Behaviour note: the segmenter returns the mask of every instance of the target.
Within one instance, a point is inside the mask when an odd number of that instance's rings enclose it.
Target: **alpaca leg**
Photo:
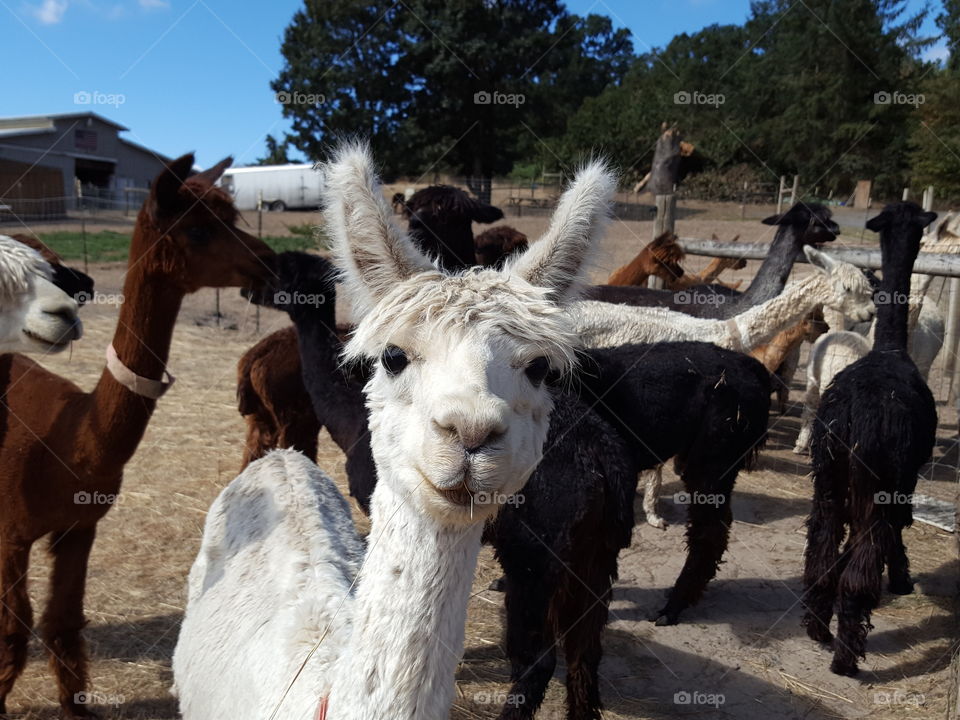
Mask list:
[[[258,413],[245,416],[247,423],[247,432],[244,445],[241,470],[254,461],[264,456],[268,451],[277,447],[277,431],[272,419],[268,419],[265,414]]]
[[[507,701],[499,716],[499,720],[531,720],[542,703],[556,664],[556,646],[553,626],[548,609],[550,605],[550,585],[539,572],[525,577],[520,583],[511,574],[507,574],[505,599],[506,615],[506,651],[511,663],[511,678],[512,684]]]
[[[823,496],[821,489],[822,484],[818,476],[814,494],[814,499],[810,517],[807,522],[807,541],[803,577],[805,592],[804,600],[805,612],[802,622],[809,637],[817,642],[828,643],[832,640],[830,626],[839,578],[847,556],[841,558],[839,549],[844,533],[844,524],[841,508],[834,499],[834,494]]]
[[[601,637],[608,618],[608,610],[612,594],[612,579],[616,574],[616,555],[612,554],[612,567],[606,567],[602,557],[591,558],[591,565],[573,569],[580,579],[573,577],[568,578],[566,591],[559,594],[560,599],[557,603],[558,628],[563,642],[567,667],[566,687],[567,693],[567,720],[599,720],[602,716],[598,674],[602,651]]]
[[[321,427],[311,407],[309,413],[303,412],[293,418],[282,418],[279,428],[278,447],[283,448],[292,448],[302,453],[315,463],[317,459],[318,447],[318,437]]]
[[[649,525],[661,529],[665,529],[666,525],[664,519],[657,514],[656,507],[662,484],[662,474],[663,466],[662,464],[651,470],[644,473],[646,477],[643,504],[646,521]]]
[[[834,642],[834,654],[830,669],[837,675],[854,676],[858,671],[857,660],[865,655],[866,638],[870,628],[870,615],[880,600],[885,553],[889,546],[889,527],[875,511],[870,526],[864,531],[851,534],[848,559],[840,577],[838,587],[838,623],[837,636]]]
[[[29,545],[0,540],[0,715],[6,713],[5,700],[26,663],[28,641],[32,626],[32,612],[27,587],[27,575],[29,563]]]
[[[678,624],[680,612],[698,601],[708,583],[715,575],[728,544],[729,528],[732,522],[732,512],[730,506],[730,492],[713,494],[714,503],[703,501],[711,498],[698,491],[692,495],[688,513],[687,542],[688,551],[684,566],[669,596],[667,604],[659,612],[656,622],[657,626]]]
[[[85,644],[81,632],[86,623],[83,610],[83,602],[89,554],[95,537],[95,527],[74,529],[61,533],[56,533],[51,537],[50,552],[53,562],[49,600],[41,622],[43,638],[51,653],[50,664],[57,681],[62,718],[69,719],[92,716],[91,712],[78,699],[88,685],[88,661]]]
[[[889,579],[889,589],[892,594],[904,595],[912,593],[914,588],[909,569],[909,563],[902,537],[903,528],[912,523],[912,505],[907,504],[889,508],[891,529],[887,560]]]
[[[809,453],[813,426],[820,400],[819,387],[816,383],[809,380],[807,386],[804,397],[800,431],[794,447],[793,452],[797,454],[805,454]]]

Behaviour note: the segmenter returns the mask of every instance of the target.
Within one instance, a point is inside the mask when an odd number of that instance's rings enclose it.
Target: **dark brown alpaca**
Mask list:
[[[318,446],[318,437],[321,427],[302,379],[302,368],[296,329],[290,325],[263,338],[242,356],[238,364],[238,384],[237,391],[238,409],[248,425],[242,461],[242,468],[266,454],[269,450],[279,448],[294,448],[316,462]]]
[[[475,236],[474,241],[475,264],[480,266],[501,268],[508,257],[515,253],[521,253],[526,251],[528,247],[527,235],[507,225],[501,225],[489,229]]]
[[[182,297],[202,287],[245,286],[261,282],[269,272],[267,262],[274,254],[264,243],[236,228],[237,212],[227,194],[212,185],[231,161],[189,178],[194,156],[186,155],[173,162],[155,181],[133,231],[122,305],[112,346],[128,373],[113,361],[90,394],[19,354],[0,357],[0,376],[6,384],[0,411],[0,427],[6,428],[0,443],[0,626],[0,713],[5,712],[5,700],[25,664],[33,619],[26,584],[30,547],[40,538],[48,534],[53,564],[49,600],[41,621],[40,637],[51,652],[51,667],[57,679],[61,716],[67,718],[87,717],[92,713],[76,698],[86,687],[88,662],[81,631],[85,624],[83,604],[88,559],[97,525],[120,490],[124,466],[137,449],[161,392],[157,381],[164,378],[171,339]],[[141,378],[134,384],[130,371]]]

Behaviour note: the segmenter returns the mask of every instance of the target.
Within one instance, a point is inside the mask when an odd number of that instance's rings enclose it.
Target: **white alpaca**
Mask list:
[[[868,354],[873,346],[876,323],[870,323],[866,335],[860,332],[867,324],[853,324],[841,314],[834,313],[825,317],[830,328],[841,328],[819,338],[811,348],[806,369],[806,381],[800,431],[792,452],[804,455],[809,452],[813,426],[822,393],[841,370]],[[910,354],[925,381],[943,343],[944,323],[942,314],[934,301],[924,295],[932,279],[929,275],[913,274],[911,278],[910,309],[908,317],[908,326]],[[902,298],[885,298],[879,293],[876,302],[904,301]],[[846,326],[856,327],[858,330],[842,330]]]
[[[751,308],[727,320],[703,319],[660,308],[627,306],[593,301],[575,302],[568,311],[585,345],[589,347],[608,347],[634,343],[669,341],[705,341],[734,351],[748,352],[772,338],[776,333],[799,322],[816,306],[821,304],[863,321],[873,314],[872,289],[866,277],[853,265],[835,259],[806,245],[804,251],[815,272],[787,286],[779,296]]]
[[[520,490],[541,458],[553,404],[543,380],[549,368],[562,372],[572,367],[578,338],[560,304],[573,296],[585,255],[601,230],[615,183],[601,164],[587,166],[564,195],[545,236],[501,271],[482,269],[451,277],[438,272],[394,223],[365,149],[348,145],[326,169],[326,217],[352,305],[362,317],[345,351],[346,359],[377,363],[365,391],[378,481],[371,502],[371,528],[366,550],[353,525],[348,505],[329,478],[297,452],[277,451],[252,464],[218,496],[207,518],[200,552],[190,573],[187,608],[173,662],[176,689],[185,720],[296,718],[313,720],[322,700],[331,720],[438,720],[448,717],[453,698],[455,670],[462,654],[466,609],[484,525],[499,503],[478,504],[480,496],[502,500]]]
[[[37,251],[8,236],[0,235],[0,353],[30,351],[50,353],[62,350],[81,335],[82,326],[78,318],[78,303],[50,282],[53,270]]]

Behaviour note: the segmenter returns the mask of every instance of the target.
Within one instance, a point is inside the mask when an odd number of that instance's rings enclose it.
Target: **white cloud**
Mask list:
[[[138,3],[141,8],[146,10],[165,9],[169,8],[170,4],[168,0],[138,0]]]
[[[68,5],[68,0],[43,0],[42,4],[38,7],[33,9],[33,13],[38,20],[43,24],[51,25],[59,23],[67,9]]]

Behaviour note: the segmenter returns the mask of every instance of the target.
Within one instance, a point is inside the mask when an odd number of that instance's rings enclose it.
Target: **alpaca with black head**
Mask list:
[[[808,535],[804,571],[804,623],[808,636],[822,643],[833,642],[833,658],[830,668],[836,674],[853,676],[858,672],[858,658],[864,658],[871,613],[880,600],[884,565],[889,569],[889,591],[901,595],[913,591],[902,533],[912,522],[912,496],[921,466],[929,459],[935,440],[937,414],[933,396],[907,351],[910,275],[919,250],[923,228],[935,219],[935,213],[925,212],[913,202],[893,204],[867,223],[867,228],[880,234],[883,276],[880,288],[891,302],[879,303],[873,349],[864,357],[842,370],[823,394],[813,427],[812,456],[814,479],[813,507],[807,522]],[[830,623],[835,607],[838,619],[836,638],[831,634]]]
[[[586,350],[571,393],[563,395],[551,423],[547,452],[523,491],[523,502],[506,506],[485,533],[505,571],[506,648],[511,664],[511,702],[502,707],[501,720],[529,720],[541,704],[561,648],[566,658],[567,716],[570,720],[601,718],[599,671],[603,635],[617,573],[618,553],[632,541],[637,471],[652,468],[673,457],[692,502],[688,507],[687,559],[665,605],[652,613],[658,625],[676,624],[682,611],[696,603],[717,571],[728,544],[733,486],[740,470],[749,468],[765,441],[769,403],[769,377],[763,366],[752,358],[705,343],[688,342]]]
[[[749,287],[742,293],[719,284],[697,286],[689,289],[686,294],[649,288],[602,285],[589,287],[585,295],[586,299],[638,306],[660,307],[701,318],[728,319],[778,296],[784,289],[795,261],[807,246],[817,246],[834,240],[839,233],[839,227],[833,220],[829,209],[816,203],[797,203],[785,213],[766,218],[761,222],[778,228],[765,258]],[[689,297],[704,298],[703,302],[687,302]]]
[[[407,219],[410,236],[421,251],[436,258],[441,268],[450,271],[471,266],[475,261],[475,249],[472,223],[490,224],[503,218],[503,212],[498,208],[471,197],[465,192],[452,186],[436,185],[418,191],[404,204],[403,213]]]
[[[274,266],[275,276],[268,287],[247,294],[253,303],[287,312],[294,325],[267,336],[243,356],[238,367],[238,405],[248,424],[243,466],[274,448],[294,448],[316,460],[317,435],[324,427],[345,455],[350,491],[365,513],[369,513],[373,483],[361,482],[361,478],[375,477],[375,466],[370,446],[367,416],[362,390],[366,378],[363,363],[342,364],[341,357],[344,347],[343,336],[349,329],[338,329],[335,323],[336,269],[327,258],[300,252],[286,252],[278,255]]]

